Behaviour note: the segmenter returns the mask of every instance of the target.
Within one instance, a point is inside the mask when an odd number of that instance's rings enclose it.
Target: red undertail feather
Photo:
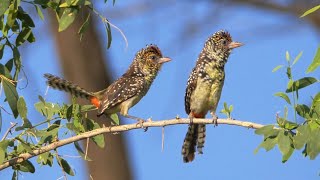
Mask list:
[[[92,104],[98,108],[99,108],[101,104],[100,105],[100,100],[96,97],[91,97],[90,100],[91,104]]]

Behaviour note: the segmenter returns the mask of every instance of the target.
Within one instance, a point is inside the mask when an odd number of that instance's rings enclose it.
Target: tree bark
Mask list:
[[[50,13],[50,19],[52,27],[52,31],[55,41],[64,76],[64,78],[73,81],[89,91],[97,91],[105,88],[111,83],[111,76],[110,69],[107,63],[109,59],[105,62],[104,50],[101,46],[101,43],[95,29],[94,21],[90,20],[90,23],[81,42],[77,33],[79,28],[87,16],[88,11],[80,12],[73,24],[64,31],[59,33],[57,20],[55,14]],[[101,149],[91,142],[89,144],[88,156],[94,161],[88,162],[87,160],[88,172],[91,177],[96,180],[108,179],[109,180],[128,180],[132,178],[127,156],[125,140],[121,134],[115,135],[107,134],[105,135],[106,145],[105,149]],[[109,124],[105,117],[97,118],[95,113],[89,114],[89,118],[95,119],[100,124]],[[87,100],[79,99],[78,103],[88,104]]]

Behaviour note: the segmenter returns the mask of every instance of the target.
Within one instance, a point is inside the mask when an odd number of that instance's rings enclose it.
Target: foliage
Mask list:
[[[92,13],[98,16],[106,27],[106,34],[108,38],[107,48],[111,46],[111,26],[109,21],[95,10],[90,0],[1,0],[0,11],[0,82],[4,92],[5,101],[9,106],[12,112],[13,117],[18,121],[20,125],[14,129],[16,135],[11,138],[4,137],[0,142],[0,164],[6,161],[16,157],[23,153],[30,152],[43,146],[54,142],[63,137],[74,134],[78,134],[100,128],[99,124],[91,119],[87,118],[87,112],[96,109],[92,106],[82,106],[74,102],[70,105],[46,102],[44,98],[39,95],[39,101],[33,106],[43,117],[43,122],[34,125],[28,117],[28,109],[24,98],[17,93],[18,78],[23,68],[19,48],[27,42],[34,43],[36,40],[34,33],[35,24],[33,19],[26,10],[33,8],[40,19],[45,20],[42,10],[48,10],[53,11],[59,24],[58,31],[65,31],[86,8],[89,12],[78,32],[81,41],[90,21],[90,17]],[[38,164],[52,166],[55,159],[64,172],[72,176],[74,173],[67,161],[61,157],[57,152],[47,152],[38,156],[37,161]],[[13,179],[18,179],[19,172],[27,172],[34,173],[36,170],[31,161],[26,160],[21,163],[12,166],[13,170]],[[104,135],[98,135],[90,138],[96,145],[102,148],[105,146]],[[75,148],[84,159],[91,160],[85,154],[80,145],[76,141]],[[2,112],[10,113],[0,105],[0,131],[1,133],[2,116]],[[12,52],[11,58],[5,60],[4,52],[8,53]],[[115,124],[119,124],[118,116],[112,115],[115,120]],[[111,2],[115,5],[115,0]]]
[[[0,42],[0,82],[3,88],[5,99],[11,110],[13,118],[17,119],[20,125],[14,128],[15,134],[10,138],[4,137],[0,142],[0,164],[27,152],[31,153],[35,150],[66,137],[100,128],[99,124],[93,120],[88,118],[87,112],[95,109],[95,107],[88,105],[79,105],[73,100],[72,104],[59,104],[46,101],[43,97],[39,96],[39,102],[34,104],[34,108],[41,114],[43,118],[42,122],[34,125],[28,116],[28,109],[24,97],[20,96],[17,91],[19,73],[23,70],[22,61],[19,48],[27,42],[34,43],[36,40],[34,33],[35,24],[29,12],[25,11],[29,5],[33,7],[40,19],[44,20],[43,10],[50,10],[54,12],[59,23],[58,32],[63,31],[67,29],[84,9],[88,9],[89,13],[80,27],[78,31],[80,41],[81,41],[90,21],[92,14],[97,15],[105,25],[106,35],[108,39],[106,47],[109,48],[112,40],[111,27],[114,27],[109,21],[95,10],[90,0],[1,0],[0,13],[0,29],[1,33]],[[294,121],[288,119],[288,108],[284,107],[284,115],[276,117],[277,125],[268,125],[256,130],[256,134],[265,136],[262,143],[259,146],[256,151],[263,147],[267,152],[278,145],[279,149],[283,156],[282,162],[286,162],[295,150],[303,149],[303,155],[307,156],[311,159],[315,159],[320,151],[320,92],[312,97],[311,105],[299,104],[300,90],[320,82],[317,78],[309,76],[294,80],[292,72],[292,68],[302,56],[302,52],[292,61],[288,51],[286,54],[287,65],[279,65],[272,70],[275,72],[286,66],[286,75],[288,79],[287,85],[283,92],[278,92],[274,95],[283,99],[294,112]],[[60,156],[56,150],[43,153],[38,156],[36,162],[41,165],[46,166],[53,166],[55,159],[57,164],[61,167],[66,174],[73,176],[75,173],[67,161]],[[34,173],[37,170],[31,161],[27,160],[12,166],[13,172],[13,179],[18,179],[18,175],[22,172]],[[320,66],[320,46],[313,61],[308,68],[306,73],[312,73]],[[104,135],[98,135],[90,138],[97,146],[103,148],[105,145]],[[78,142],[74,142],[75,148],[83,159],[90,161],[91,160]],[[230,118],[234,106],[224,103],[224,109],[220,110]],[[320,8],[320,4],[304,13],[301,17],[311,14]],[[111,116],[114,125],[119,125],[119,117],[115,114]],[[7,112],[0,104],[0,132],[2,121],[2,113]],[[12,52],[9,59],[3,60],[4,52]],[[303,119],[303,123],[297,123],[298,116]],[[111,2],[115,5],[115,0]]]
[[[287,89],[283,92],[278,92],[274,95],[283,99],[291,107],[294,114],[294,122],[288,119],[288,108],[284,107],[284,113],[283,117],[278,116],[276,117],[277,123],[277,127],[274,125],[265,126],[255,131],[256,134],[264,136],[264,140],[255,151],[256,153],[260,148],[264,148],[267,151],[271,150],[277,144],[282,155],[282,162],[286,162],[295,150],[299,150],[303,148],[302,152],[304,156],[309,156],[313,161],[320,152],[320,92],[313,96],[311,105],[299,104],[300,90],[320,82],[316,77],[304,77],[297,80],[294,80],[292,72],[293,67],[302,56],[302,52],[301,51],[292,62],[289,52],[286,52],[286,59],[287,63],[286,68],[286,75],[288,79]],[[319,48],[313,61],[306,72],[307,73],[314,71],[319,66],[320,58],[319,59],[320,48]],[[275,72],[285,66],[283,65],[279,65],[272,70]],[[303,123],[297,123],[298,117],[303,119]]]

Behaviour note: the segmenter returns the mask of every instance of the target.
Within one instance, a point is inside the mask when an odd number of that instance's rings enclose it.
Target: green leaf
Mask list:
[[[288,86],[286,92],[287,93],[295,91],[306,87],[313,84],[314,83],[319,81],[315,78],[311,77],[305,77],[300,79],[296,81],[295,80],[292,84],[288,84]]]
[[[6,78],[11,79],[12,79],[10,72],[7,68],[7,67],[1,64],[0,65],[0,75],[4,75]],[[1,83],[1,79],[0,77],[0,81]]]
[[[34,105],[37,111],[41,113],[41,114],[45,116],[49,119],[51,119],[53,116],[54,115],[59,113],[60,109],[59,105],[57,104],[47,102],[43,103],[44,102],[37,102],[39,103],[35,103]]]
[[[67,0],[67,1],[59,5],[60,8],[64,8],[68,7],[77,6],[85,5],[85,2],[87,1],[83,0],[72,0],[74,1]]]
[[[318,92],[313,99],[312,106],[312,107],[316,107],[319,103],[320,105],[320,92]]]
[[[80,36],[80,40],[81,42],[84,33],[87,29],[88,28],[90,16],[92,14],[89,13],[85,21],[79,29],[78,33]]]
[[[118,116],[115,112],[114,114],[111,114],[110,117],[112,120],[111,124],[114,125],[120,125],[120,121]]]
[[[105,144],[104,135],[102,134],[95,136],[91,138],[96,145],[101,148],[104,148]],[[96,129],[100,128],[100,125],[97,123],[93,121],[92,120],[93,124],[93,130]]]
[[[21,97],[23,96],[19,97],[17,104],[17,108],[21,118],[27,118],[27,108],[26,103],[23,97]]]
[[[43,165],[49,165],[51,168],[53,164],[53,156],[50,152],[46,152],[46,153],[41,154],[38,156],[37,163]]]
[[[296,134],[293,138],[293,144],[296,149],[300,149],[308,142],[311,132],[311,130],[308,124],[304,124],[306,125],[299,126],[296,130]]]
[[[6,158],[7,147],[9,146],[10,140],[4,140],[0,141],[0,164],[2,164]]]
[[[291,130],[296,129],[299,125],[296,123],[286,120],[285,119],[283,128],[288,129],[286,130]]]
[[[30,27],[34,28],[35,26],[35,25],[31,17],[25,12],[24,11],[21,6],[18,9],[18,11],[17,18],[21,20],[22,22],[22,26],[25,27]]]
[[[15,170],[12,176],[12,179],[10,180],[18,180],[17,170],[16,172]]]
[[[295,108],[295,109],[299,116],[300,116],[307,119],[308,118],[309,118],[310,109],[307,105],[301,104],[297,104]]]
[[[12,27],[14,23],[17,16],[17,6],[14,4],[16,3],[12,4],[9,6],[9,10],[7,18],[7,24],[5,24],[9,27]]]
[[[22,162],[13,166],[13,169],[18,170],[24,172],[28,172],[33,173],[35,172],[35,168],[32,163],[28,160],[26,160]]]
[[[268,125],[264,126],[256,130],[255,129],[255,134],[262,135],[264,135],[268,133],[274,129],[274,125]]]
[[[75,19],[76,16],[78,12],[78,9],[76,8],[65,8],[65,9],[62,14],[61,18],[59,20],[59,27],[58,31],[60,32],[63,31],[72,24]]]
[[[35,42],[35,38],[32,31],[31,32],[28,38],[27,39],[28,42],[30,43]]]
[[[5,67],[6,67],[8,71],[7,73],[8,74],[4,76],[9,77],[7,75],[9,75],[13,67],[13,59],[9,59],[11,60],[7,61],[6,65],[5,63]],[[0,74],[2,74],[1,71],[0,69]]]
[[[276,96],[283,98],[288,104],[291,104],[291,102],[288,96],[286,96],[288,95],[282,92],[278,92],[273,95]]]
[[[286,72],[288,79],[292,80],[292,76],[291,67],[287,67],[287,72]]]
[[[80,112],[87,112],[92,111],[98,109],[93,105],[81,105],[80,108]]]
[[[74,142],[75,147],[77,150],[79,154],[83,159],[89,161],[93,161],[87,156],[86,156],[80,145],[78,141]]]
[[[58,158],[60,159],[56,159],[61,162],[59,163],[58,163],[60,167],[62,167],[64,172],[65,172],[71,176],[74,176],[74,172],[71,168],[67,161],[60,157]]]
[[[38,7],[40,6],[34,5],[36,9],[38,16],[42,19],[40,20],[44,20],[44,16],[41,10],[42,9]]]
[[[23,125],[15,128],[15,131],[18,131],[23,130],[27,128],[31,128],[32,126],[31,122],[26,118],[22,118],[23,122]]]
[[[310,64],[306,72],[307,73],[309,73],[315,71],[320,65],[320,45],[318,48],[315,56],[312,63]]]
[[[311,160],[315,159],[316,157],[320,152],[320,132],[319,128],[316,129],[311,131],[311,133],[309,141],[307,145],[307,153],[309,156]]]
[[[319,9],[320,9],[320,5],[316,6],[308,10],[301,15],[300,18],[304,17],[314,12]]]
[[[1,0],[0,12],[0,16],[2,16],[8,8],[10,4],[10,1],[12,0]]]
[[[283,65],[279,65],[275,67],[272,71],[272,72],[276,72],[277,71],[281,68],[283,67]]]
[[[2,59],[5,46],[5,44],[0,44],[0,59]],[[1,30],[1,26],[0,28]]]
[[[297,62],[301,57],[303,53],[302,50],[295,58],[292,65],[296,64]]]
[[[255,149],[254,154],[256,154],[258,152],[260,148],[264,148],[267,152],[268,151],[274,148],[274,147],[277,143],[277,137],[272,137],[274,138],[268,138],[266,139]]]
[[[17,109],[17,105],[18,97],[19,97],[15,87],[12,83],[12,82],[7,81],[6,79],[2,78],[2,83],[5,94],[10,107],[15,118],[17,118],[19,114]]]
[[[107,45],[107,49],[109,49],[111,45],[112,40],[111,27],[109,23],[110,22],[105,22],[105,27],[108,39]]]
[[[289,61],[290,61],[290,55],[288,51],[286,51],[286,60]]]
[[[278,144],[281,154],[282,152],[283,157],[282,162],[286,162],[291,155],[293,151],[291,150],[293,149],[292,145],[292,141],[289,136],[288,132],[283,131],[285,130],[280,130],[279,134],[278,135]]]
[[[230,114],[233,110],[233,105],[230,105],[229,108]]]

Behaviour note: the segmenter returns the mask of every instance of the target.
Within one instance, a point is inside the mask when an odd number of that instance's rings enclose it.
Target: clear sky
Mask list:
[[[113,14],[109,20],[123,30],[130,44],[125,50],[125,43],[117,31],[113,29],[113,40],[111,48],[106,51],[112,62],[113,77],[119,77],[126,70],[136,52],[146,45],[151,43],[156,44],[161,48],[164,55],[172,58],[171,62],[165,65],[147,95],[142,99],[140,103],[129,111],[132,115],[155,120],[173,119],[177,114],[181,117],[187,117],[184,111],[184,93],[188,76],[206,39],[217,30],[224,29],[228,30],[235,41],[244,42],[244,46],[233,51],[226,66],[226,79],[218,108],[220,112],[224,101],[234,106],[233,118],[265,124],[275,123],[275,116],[277,112],[283,113],[285,102],[281,99],[273,96],[274,93],[285,90],[287,81],[284,69],[275,73],[271,72],[274,67],[280,64],[285,64],[285,53],[288,49],[293,57],[303,50],[303,55],[292,71],[296,79],[305,76],[304,72],[311,61],[319,44],[318,34],[305,20],[297,17],[243,6],[226,7],[204,2],[194,2],[190,1],[163,5],[157,9],[130,15],[123,15],[126,18],[118,18]],[[124,133],[127,140],[134,177],[139,180],[182,179],[186,180],[200,179],[318,179],[320,170],[319,158],[312,161],[302,156],[301,151],[296,151],[286,164],[281,163],[282,157],[277,147],[269,152],[261,150],[256,154],[252,153],[262,140],[262,137],[254,134],[254,130],[224,125],[216,127],[208,126],[204,155],[197,155],[194,162],[187,164],[182,163],[181,148],[188,125],[165,127],[165,150],[161,153],[161,128],[150,128],[146,133],[141,130],[136,130]],[[48,34],[48,17],[44,23],[36,19],[36,33],[37,41],[31,45],[25,46],[22,56],[29,81],[28,87],[20,92],[29,102],[29,117],[42,118],[32,108],[39,94],[44,95],[46,87],[42,74],[49,72],[57,75],[61,75],[53,39]],[[24,179],[56,179],[62,176],[61,168],[55,163],[54,168],[38,167],[35,174],[23,174]],[[113,8],[110,3],[98,9],[108,17],[109,11],[122,15],[119,10],[131,3],[133,5],[139,2],[131,1],[117,1]],[[78,158],[66,158],[75,170],[77,175],[68,179],[86,179],[83,161]],[[319,84],[302,90],[300,103],[310,104],[310,96],[319,91]],[[66,102],[64,93],[51,90],[46,97],[48,101],[57,102]],[[62,154],[78,156],[72,144],[58,151]],[[8,127],[8,122],[11,118],[4,114],[1,136]],[[0,179],[11,179],[11,169],[0,172]],[[100,32],[101,38],[107,40],[101,23]],[[186,34],[187,23],[196,26]],[[217,11],[216,16],[207,15],[212,10]],[[311,75],[319,78],[319,70]],[[133,120],[126,120],[122,123],[131,123]],[[218,113],[219,117],[223,118],[224,114]],[[292,118],[292,110],[288,117]],[[152,0],[147,2],[152,5]]]

